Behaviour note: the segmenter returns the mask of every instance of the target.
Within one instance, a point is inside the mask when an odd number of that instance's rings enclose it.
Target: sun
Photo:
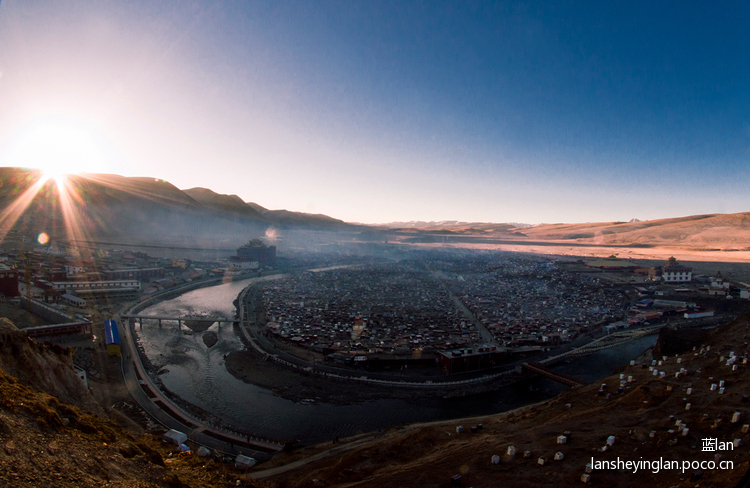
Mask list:
[[[8,159],[12,166],[40,169],[43,173],[45,181],[55,179],[58,183],[64,181],[65,175],[89,172],[96,172],[103,164],[102,152],[99,145],[92,132],[84,125],[78,122],[70,120],[51,119],[37,121],[24,129],[16,140],[11,149]]]
[[[54,180],[58,187],[65,187],[67,179],[67,173],[60,172],[55,170],[43,170],[42,181],[46,183],[47,181]]]
[[[12,228],[38,194],[50,180],[54,180],[57,188],[57,202],[62,213],[65,235],[72,240],[87,240],[87,228],[84,213],[88,206],[74,185],[68,185],[67,176],[73,174],[100,172],[105,163],[100,143],[105,139],[94,137],[97,132],[89,130],[91,126],[72,119],[58,118],[39,119],[16,132],[13,139],[0,148],[0,161],[11,166],[41,170],[42,176],[13,199],[0,213],[0,240],[4,237],[3,229]],[[43,231],[38,238],[40,245],[49,242],[49,236]],[[88,179],[94,175],[85,175]]]

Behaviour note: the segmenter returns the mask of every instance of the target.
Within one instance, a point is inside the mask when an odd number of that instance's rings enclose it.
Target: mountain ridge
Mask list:
[[[206,188],[196,187],[183,191],[200,203],[210,208],[234,211],[246,215],[257,215],[258,219],[277,225],[301,225],[346,226],[347,222],[322,214],[314,214],[283,209],[275,210],[270,210],[253,202],[244,202],[239,196],[220,194]]]
[[[157,243],[193,246],[217,245],[230,246],[244,242],[250,237],[264,235],[270,227],[310,230],[347,230],[360,228],[331,217],[284,210],[260,212],[234,195],[221,195],[208,189],[198,188],[183,190],[163,179],[146,177],[128,177],[112,174],[91,174],[69,175],[63,180],[46,179],[40,170],[4,167],[0,171],[0,227],[5,233],[14,229],[25,235],[36,235],[44,232],[51,236],[64,236],[68,239],[87,240],[104,237],[114,237],[124,243]]]
[[[184,245],[232,245],[246,241],[249,236],[262,236],[271,228],[322,231],[362,232],[364,240],[399,242],[399,236],[413,236],[416,240],[400,239],[402,243],[419,242],[420,236],[460,236],[490,240],[497,245],[507,241],[522,246],[536,243],[620,247],[678,246],[695,250],[750,251],[750,212],[727,214],[714,213],[641,221],[637,220],[584,223],[550,223],[535,225],[517,223],[463,222],[457,220],[396,222],[374,225],[348,223],[331,216],[284,210],[271,210],[254,202],[245,202],[240,196],[220,194],[207,188],[198,187],[182,190],[165,180],[147,177],[128,177],[112,174],[70,175],[62,186],[68,190],[62,193],[54,180],[44,181],[41,171],[20,168],[0,167],[0,225],[6,232],[12,228],[23,229],[26,235],[44,232],[50,235],[68,234],[77,229],[82,236],[75,238],[116,237],[126,242],[170,243]],[[432,243],[451,242],[430,237]]]

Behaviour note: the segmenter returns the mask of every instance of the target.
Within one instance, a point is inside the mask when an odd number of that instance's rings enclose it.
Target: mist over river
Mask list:
[[[297,439],[306,444],[331,440],[335,436],[344,437],[409,422],[426,421],[497,413],[546,399],[561,393],[566,387],[540,377],[518,382],[495,391],[458,398],[386,399],[352,405],[300,404],[280,397],[268,390],[238,380],[225,369],[224,356],[232,351],[245,349],[230,325],[213,324],[209,330],[218,334],[218,342],[211,349],[205,345],[200,334],[192,334],[183,324],[181,332],[175,324],[165,322],[159,329],[154,321],[144,321],[143,330],[136,326],[136,335],[147,356],[157,368],[164,368],[160,378],[166,387],[184,399],[216,415],[228,423],[257,435],[281,439]],[[235,310],[233,301],[252,280],[244,280],[191,291],[143,310],[143,315],[180,316],[198,314],[213,314],[234,317]],[[655,334],[558,366],[561,372],[592,382],[626,364],[657,340]]]

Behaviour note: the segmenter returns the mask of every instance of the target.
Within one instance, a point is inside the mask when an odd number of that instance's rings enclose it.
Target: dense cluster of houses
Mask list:
[[[614,288],[602,285],[599,280],[588,275],[559,269],[554,262],[542,262],[504,255],[488,256],[460,261],[453,266],[453,271],[458,276],[451,284],[452,290],[493,335],[498,343],[511,347],[538,345],[557,345],[573,338],[583,331],[621,318],[623,313],[623,295]]]
[[[623,313],[623,295],[589,276],[560,270],[551,262],[543,262],[494,253],[485,255],[461,256],[440,255],[396,263],[302,274],[264,285],[264,301],[268,333],[286,341],[324,353],[348,354],[361,357],[375,354],[418,355],[474,346],[482,341],[477,325],[461,308],[465,307],[494,335],[497,344],[505,348],[552,345],[568,340],[587,328],[621,318]]]
[[[349,351],[353,353],[417,354],[438,348],[453,347],[475,343],[479,338],[478,332],[462,314],[439,279],[430,277],[424,270],[410,263],[392,264],[306,273],[268,284],[264,288],[264,303],[269,322],[267,328],[268,332],[286,340],[324,352]]]

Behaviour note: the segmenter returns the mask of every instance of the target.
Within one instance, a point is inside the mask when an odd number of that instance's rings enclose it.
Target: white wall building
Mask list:
[[[85,271],[85,267],[83,266],[69,265],[65,265],[65,269],[67,275],[68,273],[69,275],[74,274],[84,273]]]
[[[141,283],[137,280],[111,280],[107,281],[75,281],[53,282],[41,281],[47,284],[52,288],[56,290],[79,290],[102,289],[127,288],[134,288],[139,290]]]
[[[692,279],[692,267],[680,265],[674,257],[670,257],[666,264],[662,267],[662,280],[665,282],[690,282]]]
[[[228,265],[230,269],[259,269],[259,261],[228,261]]]

